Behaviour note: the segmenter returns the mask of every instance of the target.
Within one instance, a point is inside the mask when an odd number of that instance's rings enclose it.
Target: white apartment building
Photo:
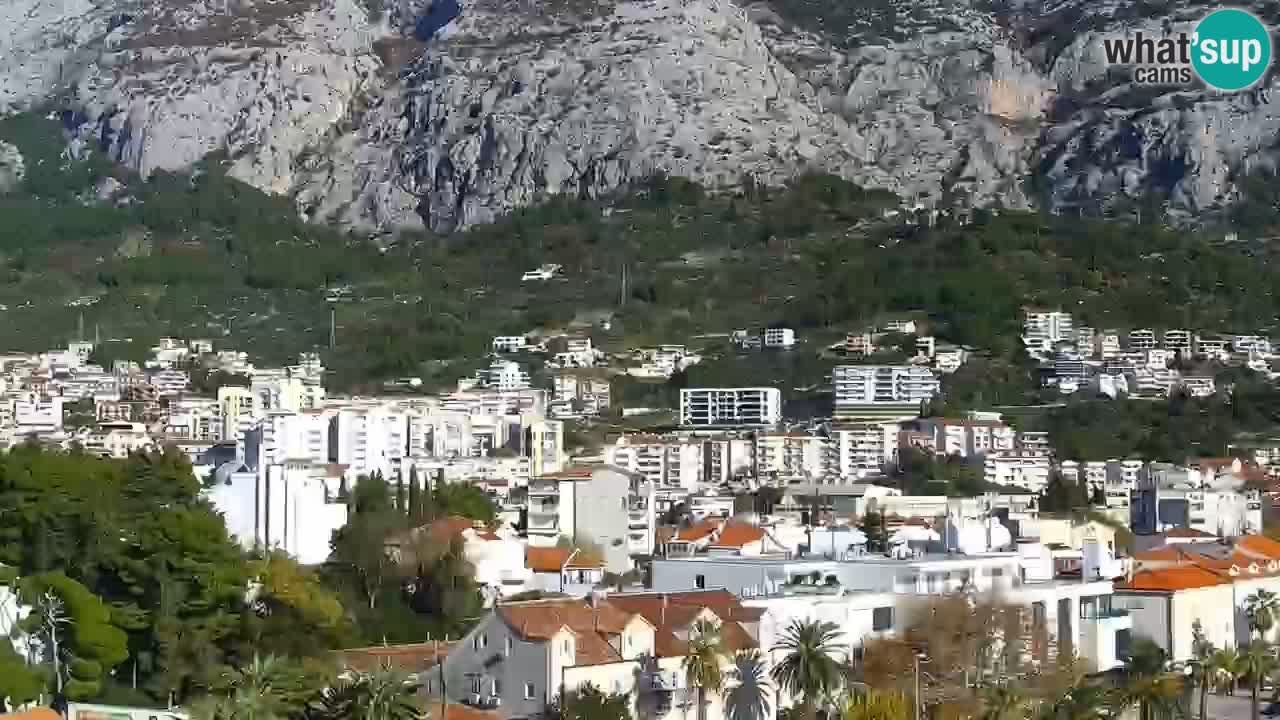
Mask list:
[[[496,353],[506,353],[515,352],[526,349],[529,345],[526,337],[522,335],[518,336],[495,336],[492,341],[492,350]]]
[[[1197,335],[1195,339],[1195,349],[1198,354],[1212,360],[1221,362],[1225,362],[1230,359],[1231,345],[1230,340],[1216,337],[1208,337]]]
[[[687,388],[680,391],[680,425],[695,427],[772,426],[781,420],[781,394],[777,388]]]
[[[828,438],[813,434],[779,432],[769,433],[759,433],[755,439],[756,474],[757,478],[784,478],[819,477],[825,474],[826,469]]]
[[[765,347],[776,348],[790,348],[794,346],[796,342],[794,330],[790,328],[767,328],[763,333],[763,343]]]
[[[1119,357],[1122,351],[1119,333],[1113,330],[1107,330],[1098,336],[1097,341],[1097,352],[1099,357],[1104,360],[1111,360]]]
[[[732,688],[732,654],[757,647],[752,631],[759,616],[726,593],[634,593],[506,603],[496,607],[451,649],[442,669],[444,688],[435,673],[424,673],[427,694],[443,691],[448,700],[489,711],[499,720],[540,717],[559,696],[589,684],[605,692],[627,697],[629,716],[651,720],[685,720],[691,712],[711,718],[725,718],[724,700],[718,692],[699,693],[688,685],[682,665],[685,646],[697,622],[717,624],[725,650],[723,672]],[[776,708],[772,706],[756,720],[774,720]]]
[[[163,369],[150,374],[148,381],[156,390],[158,396],[162,397],[179,395],[185,392],[189,385],[189,376],[185,371],[174,369]]]
[[[630,547],[634,545],[653,546],[653,540],[633,538],[632,512],[642,501],[650,514],[654,507],[653,488],[639,475],[611,465],[574,465],[560,472],[542,475],[531,479],[527,487],[526,532],[530,546],[554,546],[562,535],[570,539],[586,537],[602,549],[607,570],[618,573],[633,569]]]
[[[1156,337],[1154,331],[1147,329],[1135,329],[1130,331],[1128,338],[1128,346],[1129,350],[1146,351],[1151,350],[1156,348]]]
[[[999,421],[990,420],[933,418],[919,422],[921,430],[930,436],[932,446],[939,455],[957,455],[961,457],[980,457],[990,452],[1003,452],[1016,450],[1017,445],[1017,434],[1015,430]]]
[[[1053,352],[1055,344],[1062,342],[1075,342],[1072,316],[1067,312],[1027,309],[1025,313],[1023,339],[1029,353],[1033,355],[1046,356]]]
[[[1089,358],[1093,357],[1096,351],[1096,346],[1097,334],[1094,328],[1086,326],[1080,326],[1075,329],[1075,349],[1078,356],[1082,358]]]
[[[1026,489],[1034,493],[1041,493],[1047,487],[1051,470],[1050,457],[1044,453],[1009,450],[986,453],[983,462],[985,480],[989,483]]]
[[[860,332],[858,333],[848,333],[845,342],[845,352],[850,355],[857,356],[864,356],[873,354],[876,350],[873,337],[870,332]]]
[[[293,556],[304,565],[324,563],[329,558],[332,533],[347,523],[347,504],[338,498],[343,468],[339,466],[302,460],[290,460],[253,467],[240,463],[229,463],[214,471],[214,481],[205,494],[224,517],[229,532],[246,548],[279,549]]]
[[[1232,337],[1231,344],[1233,351],[1244,354],[1256,355],[1264,357],[1269,356],[1272,351],[1272,345],[1269,339],[1258,335],[1237,335]]]
[[[530,381],[528,373],[522,369],[518,363],[507,361],[494,361],[489,368],[478,371],[476,375],[476,381],[480,387],[501,392],[507,392],[523,390],[530,388]]]
[[[1191,331],[1184,329],[1169,329],[1164,332],[1163,341],[1164,348],[1185,357],[1190,356],[1192,349],[1192,343],[1193,335]]]
[[[908,365],[895,366],[857,365],[844,365],[833,368],[832,375],[835,417],[842,420],[871,419],[910,419],[919,415],[923,404],[935,397],[940,388],[940,381],[929,369]]]
[[[825,474],[828,479],[857,480],[880,473],[883,466],[896,460],[898,451],[899,429],[898,423],[850,423],[833,425],[829,431]]]
[[[607,463],[641,475],[657,489],[677,489],[690,494],[697,491],[703,475],[702,442],[694,438],[640,434],[628,434],[618,437],[614,444],[604,447],[604,456]]]
[[[565,418],[601,415],[609,411],[611,403],[611,392],[609,380],[605,378],[586,375],[572,371],[563,371],[554,375],[552,401],[549,411],[554,417]]]
[[[222,420],[222,440],[239,440],[243,434],[253,427],[258,416],[254,404],[254,396],[249,388],[230,386],[222,386],[217,389],[217,400],[220,409],[219,413]]]
[[[77,438],[86,452],[113,458],[126,458],[129,454],[153,447],[154,443],[144,424],[131,422],[112,422],[100,424]]]
[[[762,556],[757,557],[704,555],[684,558],[656,558],[652,564],[653,588],[661,592],[687,588],[723,589],[742,598],[745,605],[766,610],[759,624],[762,647],[772,647],[790,622],[797,619],[834,621],[841,630],[840,644],[854,654],[869,639],[902,631],[901,610],[927,596],[965,591],[980,595],[990,593],[1010,603],[1031,607],[1035,623],[1049,630],[1051,637],[1069,639],[1076,651],[1100,669],[1111,669],[1121,663],[1117,646],[1126,646],[1132,623],[1126,614],[1111,612],[1112,578],[1124,572],[1105,549],[1095,544],[1082,554],[1084,579],[1058,577],[1052,555],[1041,545],[1030,543],[1019,545],[1019,551],[962,555],[923,555],[905,560],[875,555],[854,555],[843,558]]]
[[[701,361],[701,356],[688,353],[684,345],[662,345],[655,348],[644,348],[637,350],[633,353],[635,357],[641,364],[637,367],[631,367],[627,369],[627,373],[632,376],[648,378],[668,378],[677,372],[681,371]]]
[[[1192,376],[1186,375],[1181,378],[1180,385],[1189,396],[1198,398],[1209,397],[1215,394],[1216,390],[1216,386],[1215,379],[1211,376]]]
[[[214,398],[178,398],[170,401],[168,418],[165,429],[166,434],[175,438],[216,442],[228,439],[223,435],[224,426],[220,402]]]
[[[1244,489],[1243,478],[1229,474],[1213,475],[1213,470],[1162,463],[1150,463],[1139,476],[1136,488],[1132,494],[1132,528],[1138,533],[1157,533],[1176,528],[1196,530],[1220,537],[1234,537],[1260,532],[1262,528],[1262,498],[1258,491]]]

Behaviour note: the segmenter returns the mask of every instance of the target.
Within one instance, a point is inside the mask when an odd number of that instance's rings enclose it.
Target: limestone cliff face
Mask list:
[[[1241,173],[1275,166],[1280,117],[1268,90],[1221,96],[1192,89],[1152,91],[1110,74],[1101,55],[1101,36],[1124,29],[1160,30],[1161,18],[1144,18],[1136,1],[1030,0],[994,11],[974,0],[897,1],[845,17],[847,27],[801,30],[781,0],[746,4],[717,0],[473,0],[443,31],[423,42],[411,38],[416,22],[431,11],[427,0],[392,0],[374,11],[357,0],[14,0],[0,7],[0,21],[15,31],[0,40],[0,112],[20,111],[54,99],[79,111],[72,145],[93,143],[142,173],[189,167],[214,151],[224,151],[233,175],[264,190],[291,195],[305,217],[377,231],[425,225],[441,231],[476,224],[555,194],[598,195],[659,171],[725,188],[744,179],[776,184],[807,170],[833,172],[862,184],[894,190],[910,204],[1090,207],[1121,194],[1163,190],[1175,208],[1194,214],[1231,202]],[[1186,1],[1170,12],[1173,24],[1193,22],[1205,9]]]

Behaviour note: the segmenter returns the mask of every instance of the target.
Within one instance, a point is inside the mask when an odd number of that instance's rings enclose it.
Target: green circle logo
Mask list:
[[[1231,8],[1213,11],[1199,23],[1192,38],[1192,65],[1202,80],[1211,87],[1226,91],[1242,90],[1250,87],[1261,79],[1270,65],[1272,50],[1271,38],[1265,26],[1258,17],[1244,10]]]

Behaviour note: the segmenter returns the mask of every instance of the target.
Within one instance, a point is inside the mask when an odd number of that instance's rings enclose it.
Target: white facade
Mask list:
[[[987,454],[984,459],[984,479],[989,483],[1023,488],[1035,493],[1040,493],[1048,486],[1051,464],[1048,454],[1028,453],[1020,451],[1001,451]]]
[[[832,373],[836,418],[847,419],[893,417],[905,419],[919,415],[921,406],[935,396],[940,388],[940,382],[930,369],[908,365],[896,366],[847,365],[834,367]]]
[[[833,426],[829,433],[829,445],[827,451],[827,476],[843,479],[859,479],[880,473],[881,467],[896,460],[898,449],[899,427],[896,423],[852,423]]]
[[[781,394],[777,388],[687,388],[680,391],[680,424],[686,426],[772,426],[781,420]]]
[[[763,334],[763,342],[765,347],[784,348],[789,348],[794,346],[796,341],[794,330],[787,328],[767,328]]]
[[[562,535],[570,539],[585,538],[599,546],[603,553],[607,569],[618,574],[632,569],[630,548],[638,546],[653,548],[653,537],[637,538],[639,527],[633,527],[633,512],[640,512],[639,505],[652,519],[655,507],[653,488],[642,477],[611,465],[583,465],[571,467],[560,472],[532,478],[527,486],[526,531],[530,546],[553,546]],[[650,521],[651,534],[657,521]]]
[[[1052,353],[1054,345],[1061,342],[1075,342],[1072,317],[1069,313],[1057,311],[1027,310],[1025,314],[1023,340],[1029,352],[1034,355],[1047,355]]]

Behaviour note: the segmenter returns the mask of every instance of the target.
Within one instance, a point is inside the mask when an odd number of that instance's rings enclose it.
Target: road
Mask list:
[[[1214,720],[1251,720],[1250,713],[1250,703],[1247,695],[1229,697],[1210,695],[1208,699],[1207,710],[1207,718]],[[1198,696],[1193,699],[1193,715],[1197,710]],[[1262,707],[1266,707],[1267,701],[1263,700]]]

